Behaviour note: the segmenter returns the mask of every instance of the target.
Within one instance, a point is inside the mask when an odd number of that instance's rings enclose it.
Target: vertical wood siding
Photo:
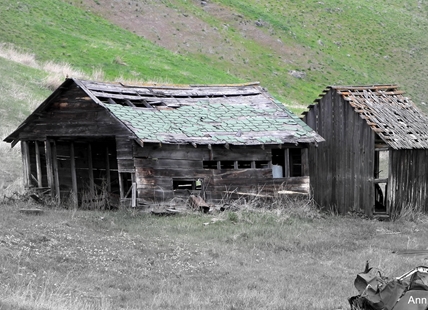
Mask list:
[[[428,212],[428,164],[427,160],[428,156],[428,150],[390,150],[390,171],[388,181],[388,187],[387,191],[388,199],[387,203],[392,215],[396,215],[400,213],[402,209],[412,208],[414,210]]]
[[[343,214],[349,211],[363,211],[368,215],[372,215],[374,204],[374,186],[373,182],[374,164],[374,134],[365,121],[358,116],[347,102],[333,90],[331,90],[320,99],[318,104],[314,105],[305,116],[305,120],[309,126],[319,133],[327,141],[316,146],[310,146],[309,152],[311,189],[315,200],[322,208],[334,210]]]

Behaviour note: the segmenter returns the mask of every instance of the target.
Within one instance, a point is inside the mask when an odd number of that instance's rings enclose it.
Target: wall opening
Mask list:
[[[286,149],[272,149],[272,162],[273,168],[282,170],[282,177],[294,177],[303,176],[303,171],[302,158],[303,154],[301,148],[290,148]]]
[[[302,152],[300,148],[290,148],[289,151],[290,172],[290,176],[293,177],[301,176],[303,175],[302,166]]]
[[[389,213],[386,207],[387,203],[387,195],[386,197],[388,183],[389,167],[389,149],[385,146],[383,147],[379,146],[375,148],[374,169],[374,182],[375,192],[374,213]]]
[[[203,179],[197,178],[184,178],[186,179],[180,178],[173,178],[173,190],[176,191],[200,191],[202,188]]]
[[[72,199],[74,204],[88,208],[117,207],[119,203],[120,191],[115,139],[112,137],[104,137],[101,139],[92,139],[79,137],[79,139],[68,138],[56,139],[52,138],[48,140],[52,149],[52,166],[54,185],[54,194],[63,202],[68,199]]]

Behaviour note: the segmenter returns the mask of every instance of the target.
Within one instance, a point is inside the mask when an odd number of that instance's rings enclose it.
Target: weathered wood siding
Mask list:
[[[374,187],[373,183],[374,163],[374,134],[365,121],[354,112],[352,107],[339,96],[332,88],[320,99],[318,104],[312,106],[305,116],[305,122],[327,141],[316,146],[310,146],[309,151],[310,174],[311,190],[315,200],[322,208],[335,210],[343,214],[352,210],[362,211],[371,216],[374,205]]]
[[[119,182],[118,172],[134,173],[133,152],[133,140],[128,129],[121,122],[117,120],[104,108],[95,103],[79,87],[75,85],[54,99],[46,109],[41,112],[20,130],[19,139],[23,141],[24,170],[27,186],[50,187],[53,196],[59,197],[63,201],[73,194],[75,200],[81,200],[83,194],[102,191],[105,186],[109,193],[119,195]],[[49,149],[50,157],[46,156]]]
[[[280,187],[282,182],[288,183],[292,187],[301,186],[295,184],[308,182],[308,178],[290,178],[272,179],[272,169],[270,165],[271,157],[271,148],[263,149],[259,146],[248,146],[244,147],[230,146],[229,150],[222,146],[212,146],[211,151],[207,146],[195,148],[190,145],[171,145],[145,144],[144,147],[135,148],[135,163],[136,179],[139,198],[146,198],[169,199],[178,195],[177,191],[173,191],[173,179],[202,179],[206,188],[206,196],[208,200],[217,200],[226,195],[226,191],[237,190],[241,192],[272,192]],[[239,169],[235,168],[225,169],[210,169],[204,168],[203,161],[260,161],[269,164],[264,168],[257,168]]]
[[[48,136],[56,137],[60,136],[65,137],[69,136],[76,137],[81,136],[91,137],[114,136],[122,136],[127,137],[130,133],[121,123],[113,118],[106,109],[94,103],[90,97],[78,87],[74,86],[57,97],[52,104],[35,119],[34,119],[20,131],[19,136],[20,140],[44,140]]]
[[[387,195],[387,205],[392,214],[399,214],[401,210],[410,208],[416,210],[428,212],[428,150],[421,150],[416,149],[412,150],[390,150],[390,162]]]

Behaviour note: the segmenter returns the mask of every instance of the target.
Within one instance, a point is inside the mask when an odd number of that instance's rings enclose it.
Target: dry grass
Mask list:
[[[80,309],[84,310],[139,309],[348,309],[347,298],[357,293],[353,286],[354,277],[364,266],[365,260],[369,259],[372,265],[389,275],[399,275],[417,265],[425,264],[425,257],[403,257],[392,254],[392,250],[422,248],[428,235],[428,229],[417,222],[380,222],[351,217],[338,217],[322,214],[314,218],[311,211],[295,217],[293,209],[298,207],[298,202],[262,212],[262,209],[231,211],[215,214],[188,213],[180,216],[158,217],[130,210],[110,212],[46,209],[44,215],[32,216],[19,213],[17,209],[34,207],[31,202],[21,202],[13,205],[0,205],[0,300],[11,309]]]
[[[24,51],[15,47],[14,45],[5,43],[0,43],[0,57],[34,68],[42,70],[48,73],[48,76],[43,80],[42,85],[50,90],[54,90],[63,82],[65,78],[70,77],[97,80],[104,80],[105,74],[101,68],[94,68],[91,74],[89,75],[82,71],[74,68],[69,64],[65,62],[58,63],[51,61],[41,63],[37,60],[35,55]],[[29,103],[33,106],[33,104]]]

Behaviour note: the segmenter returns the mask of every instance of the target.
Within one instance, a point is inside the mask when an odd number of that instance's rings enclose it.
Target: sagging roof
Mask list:
[[[428,148],[428,118],[409,98],[404,96],[405,92],[399,89],[397,85],[375,85],[371,86],[330,86],[323,92],[327,92],[331,89],[336,90],[338,94],[342,96],[367,123],[376,134],[387,144],[394,149],[424,149]]]
[[[94,102],[107,109],[114,117],[125,125],[135,137],[140,144],[147,142],[205,144],[223,144],[250,145],[321,142],[325,141],[298,117],[286,109],[284,105],[274,99],[257,83],[230,85],[217,85],[161,86],[145,85],[131,86],[115,83],[105,83],[73,79],[68,79],[33,113],[39,113],[49,105],[60,92],[64,91],[74,83],[78,85]],[[13,133],[4,140],[12,143],[23,124]],[[31,115],[24,123],[31,122]]]

